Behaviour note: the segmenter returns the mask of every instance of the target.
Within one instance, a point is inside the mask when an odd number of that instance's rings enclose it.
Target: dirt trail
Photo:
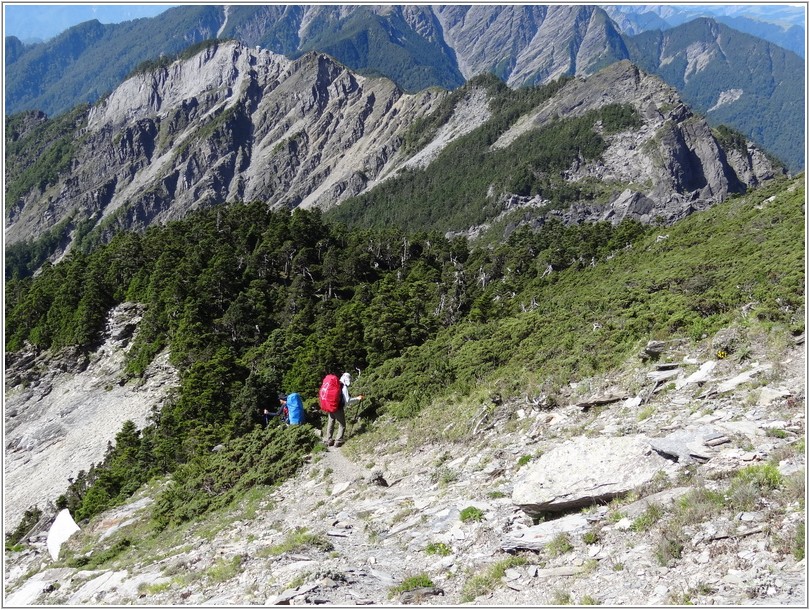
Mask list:
[[[331,468],[333,482],[337,484],[347,482],[352,482],[358,479],[366,478],[370,473],[344,456],[340,448],[330,447],[325,454],[322,463],[325,468]]]

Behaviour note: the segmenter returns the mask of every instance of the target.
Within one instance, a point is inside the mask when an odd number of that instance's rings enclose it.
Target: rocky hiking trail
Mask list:
[[[689,350],[681,344],[653,345],[623,373],[570,385],[552,410],[533,397],[509,399],[470,422],[462,442],[428,442],[421,424],[402,425],[395,437],[372,446],[351,435],[346,445],[311,454],[298,476],[274,489],[246,500],[239,509],[210,517],[165,536],[159,543],[87,571],[51,561],[41,540],[22,553],[6,553],[6,605],[322,605],[475,604],[493,606],[587,604],[618,605],[806,605],[806,563],[795,555],[790,541],[804,524],[805,350],[803,337],[775,353],[756,342],[746,360],[718,359],[716,343]],[[680,548],[662,548],[662,535],[684,499],[698,488],[726,493],[730,477],[744,467],[775,464],[786,483],[779,492],[756,500],[748,510],[725,509],[695,516],[679,530]],[[156,489],[140,491],[130,503],[93,520],[65,544],[72,550],[103,549],[126,536],[136,541]],[[523,509],[543,510],[547,518],[535,519]]]

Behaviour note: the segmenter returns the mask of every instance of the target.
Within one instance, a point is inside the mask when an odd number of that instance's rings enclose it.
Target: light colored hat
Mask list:
[[[347,387],[351,385],[352,379],[350,374],[346,372],[341,376],[340,381],[343,385],[347,386]]]

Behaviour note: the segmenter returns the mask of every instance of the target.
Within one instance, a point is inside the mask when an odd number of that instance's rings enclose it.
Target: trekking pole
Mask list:
[[[351,435],[353,431],[355,424],[358,422],[361,409],[361,405],[362,401],[365,397],[364,395],[360,395],[360,400],[357,401],[357,405],[354,418],[353,420],[350,420],[350,429],[348,430],[348,434]]]

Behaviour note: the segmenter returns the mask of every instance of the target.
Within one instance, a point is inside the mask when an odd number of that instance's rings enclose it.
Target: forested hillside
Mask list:
[[[269,484],[289,475],[295,464],[270,458],[291,442],[272,429],[260,429],[259,413],[279,391],[301,393],[311,409],[322,374],[329,371],[360,371],[359,388],[368,395],[357,431],[368,430],[391,418],[413,417],[429,402],[467,400],[485,378],[511,396],[541,387],[550,396],[562,383],[615,366],[646,340],[673,337],[697,339],[731,324],[778,325],[796,334],[804,331],[804,190],[802,176],[737,197],[666,229],[627,222],[567,226],[552,221],[536,232],[521,228],[496,247],[474,247],[461,238],[449,240],[437,232],[410,233],[387,229],[352,229],[325,221],[318,211],[268,211],[264,203],[232,204],[138,233],[123,233],[88,254],[77,252],[33,278],[14,278],[6,286],[6,351],[15,352],[28,342],[43,350],[75,345],[89,351],[99,338],[108,308],[128,300],[148,306],[129,356],[129,375],[138,378],[160,350],[168,349],[181,377],[181,389],[143,432],[125,427],[103,465],[83,474],[57,502],[82,519],[119,502],[153,476],[185,469],[156,505],[159,523],[179,522],[230,500],[251,480]],[[302,427],[294,451],[308,452],[313,442]],[[254,462],[259,445],[269,452],[267,461]],[[198,494],[199,477],[205,477],[209,494]],[[227,452],[211,454],[211,447],[227,442]]]
[[[526,88],[513,92],[494,76],[482,76],[470,81],[470,85],[489,88],[493,117],[480,127],[447,146],[427,168],[408,169],[360,196],[349,199],[330,212],[330,216],[349,225],[383,227],[392,225],[417,231],[429,227],[444,231],[455,230],[492,220],[500,210],[500,205],[491,193],[510,193],[522,196],[540,196],[546,203],[542,211],[564,208],[576,201],[595,201],[617,189],[616,183],[589,181],[566,181],[562,176],[573,164],[596,160],[607,148],[606,137],[618,132],[638,128],[641,124],[639,113],[631,104],[609,104],[578,117],[554,120],[545,126],[522,135],[507,149],[494,149],[493,145],[520,117],[553,97],[569,80],[563,79],[540,88]],[[452,109],[452,105],[460,96],[446,98],[442,106],[424,119],[414,123],[405,136],[406,152],[430,140]],[[601,126],[601,134],[592,128],[595,123]]]

